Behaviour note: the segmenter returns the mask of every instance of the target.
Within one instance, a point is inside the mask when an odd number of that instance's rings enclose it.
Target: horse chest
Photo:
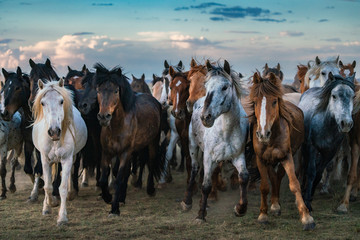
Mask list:
[[[263,162],[266,164],[271,164],[271,165],[283,160],[287,157],[288,153],[282,146],[271,146],[259,143],[256,147],[255,145],[254,148],[256,154],[261,160]]]

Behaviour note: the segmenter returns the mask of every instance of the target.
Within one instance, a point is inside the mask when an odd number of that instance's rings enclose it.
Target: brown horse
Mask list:
[[[84,88],[82,84],[82,81],[84,78],[89,72],[89,71],[84,63],[81,71],[76,70],[72,69],[68,66],[68,73],[65,78],[65,84],[68,84],[74,86],[75,89],[78,90],[83,90]]]
[[[250,91],[250,98],[253,103],[253,113],[250,117],[252,136],[257,165],[261,176],[261,183],[260,187],[261,195],[261,199],[260,214],[257,220],[261,223],[269,222],[267,213],[268,209],[267,200],[267,196],[269,192],[268,175],[272,184],[271,208],[271,212],[280,215],[279,194],[281,180],[284,175],[284,169],[288,176],[290,190],[296,195],[296,201],[304,229],[306,230],[314,228],[315,224],[313,218],[309,215],[309,211],[305,205],[302,196],[299,182],[295,174],[295,170],[293,156],[300,147],[304,139],[304,132],[303,113],[298,107],[282,99],[283,93],[281,86],[281,81],[274,73],[270,73],[267,77],[262,78],[257,71],[253,77],[253,85]]]
[[[186,102],[187,108],[190,113],[192,113],[194,103],[200,98],[205,96],[206,94],[205,82],[207,71],[207,69],[205,65],[201,65],[196,63],[197,62],[193,59],[191,60],[190,69],[187,78],[188,78],[190,82],[189,93],[189,97]]]
[[[300,64],[301,65],[297,65],[298,70],[296,75],[299,80],[300,84],[300,90],[301,94],[305,92],[305,91],[309,89],[309,87],[307,86],[305,86],[305,82],[304,79],[307,72],[309,68],[308,66]]]
[[[161,126],[160,122],[161,118],[161,107],[158,101],[149,94],[138,94],[133,92],[127,79],[122,73],[121,68],[115,68],[111,70],[106,69],[102,64],[99,63],[94,66],[96,70],[96,76],[97,94],[99,105],[98,121],[102,127],[101,134],[102,156],[101,164],[102,168],[100,183],[102,190],[102,197],[107,204],[112,200],[111,215],[120,215],[119,202],[125,203],[128,178],[130,174],[130,161],[133,153],[137,152],[140,153],[140,159],[148,164],[149,170],[147,189],[147,193],[151,196],[155,195],[154,181],[154,177],[159,178],[163,170],[164,159],[160,153],[159,145]],[[115,194],[113,200],[108,188],[108,168],[112,159],[117,156],[120,160],[119,168],[115,184]]]
[[[353,62],[345,65],[341,62],[343,61],[339,61],[340,73],[343,77],[352,76],[354,74],[356,65],[356,61],[354,60]]]
[[[284,78],[284,75],[281,69],[280,63],[279,62],[275,68],[269,68],[267,62],[264,67],[264,69],[262,73],[262,77],[266,77],[269,73],[272,73],[278,77],[281,81],[282,82]],[[296,88],[291,85],[286,84],[282,84],[284,94],[288,93],[292,93],[297,92]]]
[[[145,81],[145,76],[143,73],[140,79],[136,78],[133,74],[132,77],[133,81],[131,83],[131,87],[134,92],[146,93],[151,94],[150,88],[149,87]]]

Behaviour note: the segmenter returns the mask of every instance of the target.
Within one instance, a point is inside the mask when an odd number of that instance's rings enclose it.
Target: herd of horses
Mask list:
[[[57,225],[67,224],[66,201],[74,198],[79,190],[78,179],[82,160],[82,186],[87,186],[89,173],[96,172],[96,186],[101,188],[101,196],[105,202],[111,204],[110,216],[120,215],[119,206],[125,204],[128,181],[131,174],[134,187],[141,188],[144,168],[148,167],[147,192],[149,196],[155,196],[155,178],[160,189],[172,181],[171,170],[177,166],[176,155],[176,145],[181,148],[181,160],[178,169],[187,171],[187,185],[181,207],[185,212],[192,208],[192,197],[199,189],[197,181],[201,183],[201,193],[200,208],[195,222],[201,223],[205,221],[209,198],[217,199],[217,191],[226,189],[228,179],[232,188],[240,188],[240,198],[234,209],[235,216],[244,216],[247,211],[247,190],[260,178],[261,205],[258,219],[260,223],[268,223],[268,194],[271,186],[271,214],[280,215],[280,184],[286,172],[290,190],[294,194],[304,231],[315,228],[311,203],[316,188],[322,179],[324,186],[328,186],[335,165],[342,166],[346,162],[349,166],[346,190],[338,211],[347,212],[350,200],[356,197],[359,186],[357,165],[360,152],[360,94],[354,71],[357,62],[345,65],[338,58],[322,62],[318,57],[304,65],[298,65],[298,71],[291,86],[282,82],[284,78],[280,64],[272,69],[266,64],[261,74],[257,69],[249,79],[233,70],[228,61],[223,63],[207,61],[201,64],[192,58],[189,71],[185,71],[182,62],[171,67],[166,60],[161,77],[153,74],[152,91],[145,81],[145,77],[129,79],[124,75],[121,67],[108,69],[100,63],[94,65],[95,72],[91,72],[85,65],[80,71],[69,68],[66,78],[59,78],[48,59],[44,64],[28,60],[32,70],[29,75],[22,72],[19,66],[15,72],[2,71],[5,81],[1,83],[0,106],[0,152],[1,156],[0,171],[2,182],[1,200],[6,198],[6,162],[10,158],[12,171],[9,190],[16,192],[14,172],[23,149],[25,157],[24,170],[34,184],[28,201],[37,202],[39,189],[44,188],[43,215],[51,214],[51,207],[60,205]]]

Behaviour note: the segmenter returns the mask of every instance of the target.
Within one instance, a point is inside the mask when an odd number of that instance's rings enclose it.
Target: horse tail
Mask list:
[[[57,180],[58,175],[57,177],[58,171],[59,163],[53,163],[51,168],[52,170],[52,181],[53,183],[56,178]]]

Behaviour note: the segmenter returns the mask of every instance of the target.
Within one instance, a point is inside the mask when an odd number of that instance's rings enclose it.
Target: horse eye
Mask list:
[[[117,89],[114,91],[116,95],[118,93],[118,89]]]
[[[325,72],[321,72],[321,73],[324,77],[326,74]]]
[[[273,102],[273,106],[275,106],[277,104],[277,100],[274,100]]]
[[[63,104],[63,100],[61,100],[60,102],[61,106]]]
[[[41,105],[44,106],[44,102],[41,102]]]
[[[223,91],[227,90],[227,86],[225,86],[222,88],[222,92]]]
[[[19,90],[21,88],[17,86],[15,89],[15,91]]]
[[[335,101],[336,100],[336,96],[334,95],[332,95],[332,97]]]

